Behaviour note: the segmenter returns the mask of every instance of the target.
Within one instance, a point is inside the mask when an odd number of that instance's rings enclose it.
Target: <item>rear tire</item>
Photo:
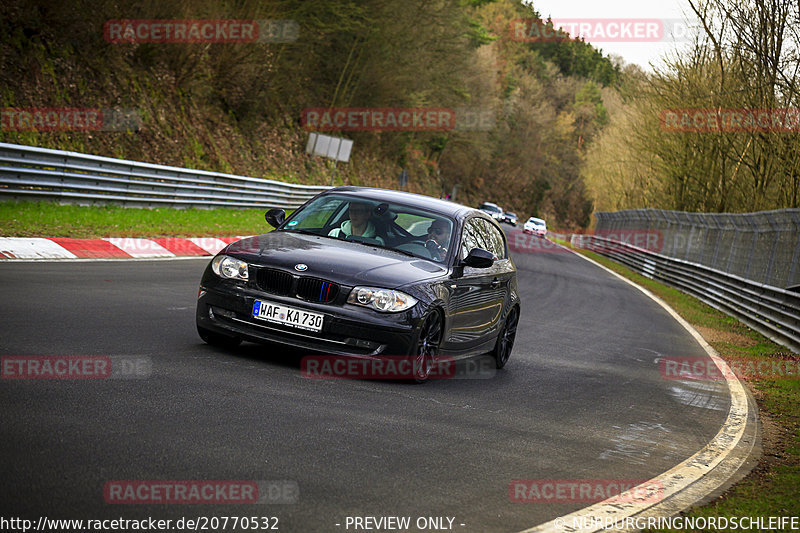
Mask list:
[[[221,334],[205,329],[198,325],[197,328],[199,335],[203,341],[210,345],[223,348],[235,348],[243,341],[240,338]]]

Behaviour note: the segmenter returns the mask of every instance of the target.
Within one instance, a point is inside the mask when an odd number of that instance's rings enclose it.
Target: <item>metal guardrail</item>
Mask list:
[[[291,184],[271,180],[175,167],[14,144],[0,143],[0,195],[21,199],[50,199],[68,203],[97,204],[119,203],[133,207],[191,207],[204,208],[221,207],[244,208],[264,208],[268,207],[295,208],[329,187]]]
[[[759,283],[696,263],[670,257],[625,243],[594,235],[575,235],[571,237],[571,245],[593,251],[625,265],[649,278],[664,282],[696,297],[711,306],[736,318],[774,341],[800,354],[800,293]]]
[[[661,238],[661,245],[658,251],[664,255],[700,264],[741,277],[773,286],[786,288],[800,286],[800,209],[784,209],[751,213],[695,213],[654,209],[633,209],[614,212],[596,212],[596,233],[608,236],[607,232],[628,231],[657,232]]]

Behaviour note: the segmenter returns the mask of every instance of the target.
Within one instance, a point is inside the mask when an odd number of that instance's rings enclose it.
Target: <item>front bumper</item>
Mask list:
[[[253,342],[285,344],[300,349],[329,354],[361,356],[404,355],[411,353],[418,334],[419,317],[414,309],[396,314],[382,313],[352,305],[313,304],[299,299],[268,294],[229,282],[223,281],[216,286],[203,286],[197,304],[196,318],[198,326],[214,332],[236,336]],[[255,299],[264,300],[325,315],[322,330],[316,333],[254,318],[251,313]]]
[[[524,233],[531,234],[541,237],[545,237],[546,233],[546,231],[532,229],[528,228],[524,228],[523,231]]]

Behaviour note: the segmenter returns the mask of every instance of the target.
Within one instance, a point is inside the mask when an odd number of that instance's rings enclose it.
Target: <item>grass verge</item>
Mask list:
[[[715,500],[706,505],[694,507],[681,514],[687,517],[725,517],[729,519],[736,517],[800,517],[800,399],[800,376],[796,375],[748,376],[742,378],[756,399],[763,428],[762,439],[763,455],[751,473]],[[678,290],[642,276],[626,267],[590,251],[573,249],[644,287],[666,302],[681,316],[695,327],[725,361],[751,361],[756,366],[759,361],[780,359],[794,362],[783,366],[796,368],[799,357],[786,348],[776,344],[733,318]],[[738,531],[733,528],[696,529],[692,531]],[[688,531],[682,530],[659,529],[646,531]]]
[[[118,237],[177,237],[250,235],[263,233],[271,229],[264,219],[265,209],[222,209],[128,208],[117,206],[90,206],[62,205],[52,202],[19,202],[5,201],[0,203],[0,236],[11,237],[60,237],[83,238]]]

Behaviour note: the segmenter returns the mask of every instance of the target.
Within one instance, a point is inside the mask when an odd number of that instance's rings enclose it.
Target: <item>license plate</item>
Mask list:
[[[255,300],[252,312],[253,317],[270,322],[288,325],[295,328],[316,332],[320,331],[322,327],[324,319],[324,315],[260,300]]]

